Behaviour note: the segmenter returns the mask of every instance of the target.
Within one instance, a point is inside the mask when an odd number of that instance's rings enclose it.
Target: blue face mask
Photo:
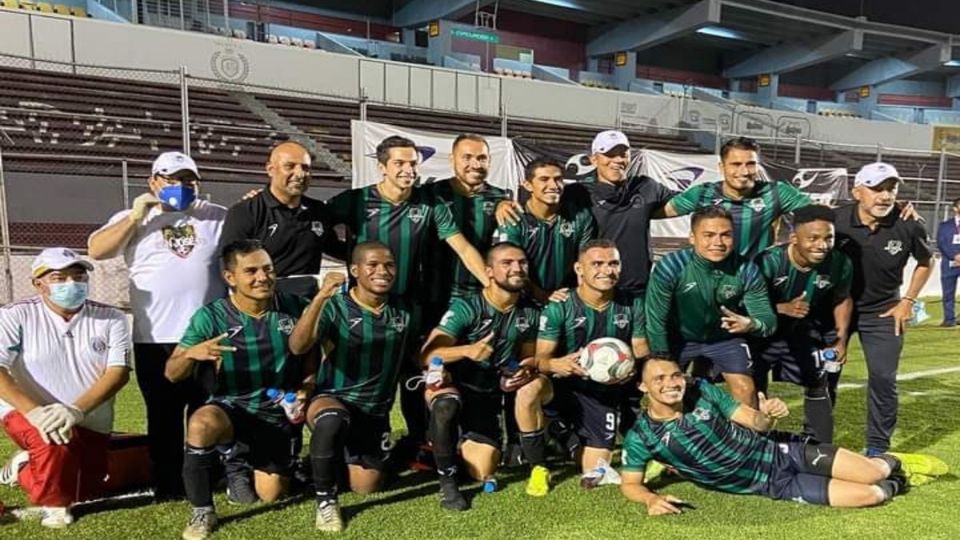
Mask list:
[[[187,210],[197,197],[194,189],[190,187],[181,185],[175,185],[162,188],[157,196],[163,204],[178,211]]]
[[[68,281],[61,283],[53,283],[49,284],[50,293],[49,296],[50,301],[63,308],[70,310],[75,309],[81,306],[87,298],[89,287],[87,282],[81,282]]]

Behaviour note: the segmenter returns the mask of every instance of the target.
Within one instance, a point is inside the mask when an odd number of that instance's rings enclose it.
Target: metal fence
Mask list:
[[[183,148],[199,160],[205,177],[204,192],[213,201],[228,205],[264,180],[263,166],[270,146],[277,140],[293,137],[305,139],[319,157],[318,179],[328,190],[317,189],[317,196],[325,198],[333,187],[349,175],[349,133],[324,128],[322,120],[311,126],[295,125],[284,111],[269,103],[271,98],[294,98],[306,115],[335,115],[342,124],[350,119],[366,120],[371,107],[388,110],[392,105],[291,89],[249,85],[192,77],[185,70],[171,71],[119,69],[0,55],[0,82],[7,90],[0,98],[0,246],[4,279],[0,279],[0,301],[9,301],[30,294],[29,263],[41,247],[58,244],[83,249],[88,234],[144,191],[152,158],[161,151]],[[960,196],[960,155],[924,150],[838,144],[777,134],[762,140],[764,158],[787,170],[812,167],[857,169],[862,164],[880,159],[894,163],[908,182],[902,188],[901,197],[912,201],[927,220],[929,232],[950,208],[949,201]],[[585,131],[616,127],[654,135],[680,135],[700,142],[706,152],[715,149],[719,141],[741,133],[718,124],[713,130],[685,127],[681,115],[673,125],[646,125],[622,118],[616,126],[568,126]],[[121,261],[97,263],[93,298],[122,306],[127,300],[126,272]],[[485,117],[439,111],[462,120],[460,125],[445,124],[437,130],[468,129],[478,124],[505,135],[513,134],[516,123],[543,120],[507,116]],[[70,83],[51,89],[29,78],[31,74],[70,73]],[[328,113],[310,104],[326,104]],[[12,72],[2,68],[29,70]]]

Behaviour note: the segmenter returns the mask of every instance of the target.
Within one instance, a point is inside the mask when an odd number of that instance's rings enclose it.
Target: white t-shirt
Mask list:
[[[130,304],[133,316],[133,343],[179,343],[193,313],[202,306],[224,295],[226,290],[219,269],[218,244],[227,208],[199,199],[185,212],[162,211],[157,205],[150,210],[128,243],[123,254],[129,273]],[[105,227],[127,217],[131,210],[125,210],[113,215]]]
[[[88,300],[70,320],[66,321],[47,306],[38,295],[0,308],[0,368],[6,369],[14,379],[21,390],[42,405],[58,402],[72,404],[101,378],[107,368],[115,366],[130,367],[130,343],[128,325],[124,314],[116,308]],[[94,431],[108,434],[113,428],[113,398],[86,414],[80,425]],[[0,400],[0,419],[14,409],[8,404]]]

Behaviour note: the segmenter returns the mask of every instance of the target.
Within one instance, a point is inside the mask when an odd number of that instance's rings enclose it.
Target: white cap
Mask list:
[[[623,132],[616,130],[607,130],[596,135],[592,143],[592,153],[596,153],[605,154],[618,146],[623,146],[630,147],[629,140]]]
[[[84,260],[74,251],[68,248],[62,247],[55,247],[43,250],[32,263],[31,268],[31,273],[33,277],[38,277],[50,271],[60,270],[77,265],[81,266],[91,272],[95,267],[89,262]]]
[[[157,176],[172,176],[181,171],[188,170],[192,172],[198,179],[200,176],[197,166],[192,158],[181,152],[172,151],[174,152],[166,152],[158,156],[153,163],[152,168],[152,175]]]
[[[898,181],[902,181],[896,168],[891,165],[880,162],[876,162],[864,166],[858,171],[855,177],[854,185],[859,186],[876,187],[888,179],[893,178]]]

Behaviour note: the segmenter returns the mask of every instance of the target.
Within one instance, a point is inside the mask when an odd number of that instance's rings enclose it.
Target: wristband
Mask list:
[[[916,298],[908,296],[904,296],[900,299],[902,300],[906,300],[910,302],[912,303],[910,304],[916,304],[917,300]]]

